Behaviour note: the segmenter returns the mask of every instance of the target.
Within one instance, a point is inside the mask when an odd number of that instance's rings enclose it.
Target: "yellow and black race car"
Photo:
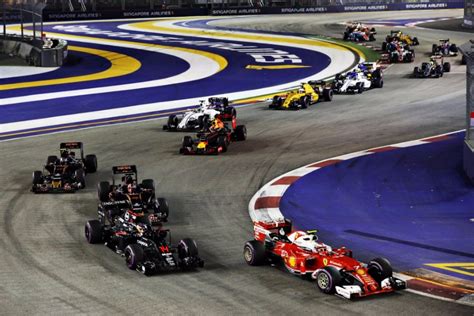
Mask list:
[[[295,110],[308,108],[311,105],[319,101],[323,100],[328,101],[332,101],[333,95],[333,91],[330,85],[326,85],[323,81],[311,81],[310,82],[301,84],[300,88],[291,91],[284,95],[277,95],[273,97],[272,102],[269,106],[270,109],[291,109]]]

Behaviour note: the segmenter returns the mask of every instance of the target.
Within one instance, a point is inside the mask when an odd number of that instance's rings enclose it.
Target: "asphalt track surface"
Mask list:
[[[451,73],[440,79],[418,80],[408,78],[414,64],[393,66],[387,70],[384,89],[353,96],[336,96],[333,103],[322,103],[309,110],[289,113],[269,110],[260,104],[238,109],[239,120],[248,126],[249,137],[245,142],[232,144],[227,153],[217,157],[184,157],[177,154],[182,134],[161,132],[161,120],[83,130],[1,143],[0,174],[4,187],[0,192],[0,267],[0,304],[2,314],[136,314],[140,313],[245,314],[271,314],[308,313],[322,315],[346,314],[357,315],[472,315],[474,308],[413,294],[407,291],[351,302],[316,291],[315,285],[272,267],[248,267],[242,259],[242,245],[253,235],[247,208],[249,199],[263,184],[285,172],[314,161],[360,150],[456,130],[464,127],[465,105],[465,68],[454,64]],[[169,199],[171,210],[169,226],[175,240],[187,236],[195,238],[206,265],[204,269],[194,272],[145,277],[127,269],[123,259],[101,245],[88,245],[83,236],[83,222],[96,216],[96,198],[95,183],[110,176],[111,165],[137,163],[141,177],[157,179],[159,195]],[[87,178],[89,185],[84,191],[71,195],[34,195],[29,192],[31,171],[41,166],[47,155],[55,151],[59,143],[65,140],[82,140],[88,153],[98,154],[99,172]],[[338,35],[338,27],[331,24],[338,21],[366,18],[368,14],[349,14],[262,16],[223,21],[218,24],[239,27],[253,25],[260,29],[295,31]],[[416,15],[422,17],[461,15],[459,11],[434,11],[371,13],[371,17]],[[412,29],[423,44],[416,51],[429,51],[432,43],[443,35],[441,31]],[[452,42],[462,43],[470,39],[468,34],[449,32]],[[379,29],[381,35],[390,29]],[[417,62],[421,62],[421,54],[417,54]]]

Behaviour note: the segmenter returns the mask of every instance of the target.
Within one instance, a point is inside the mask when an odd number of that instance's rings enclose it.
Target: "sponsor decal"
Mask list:
[[[294,256],[290,256],[287,261],[290,266],[291,267],[295,267],[296,265],[296,258]]]
[[[323,265],[326,266],[327,266],[329,261],[327,260],[329,259],[325,258],[323,260]]]
[[[141,240],[138,240],[137,243],[145,247],[149,246],[148,245],[147,243]]]
[[[69,33],[81,33],[89,35],[101,35],[114,38],[123,38],[147,41],[160,41],[166,44],[171,44],[175,43],[200,47],[206,47],[243,53],[253,58],[255,62],[272,64],[285,63],[298,64],[302,63],[302,59],[296,55],[286,51],[269,47],[261,47],[254,45],[247,45],[238,43],[220,42],[204,40],[191,40],[178,37],[135,33],[116,31],[103,30],[96,28],[91,28],[86,25],[57,25],[52,28],[56,30]]]
[[[159,248],[162,253],[169,253],[169,247],[167,245],[163,245],[159,247]]]

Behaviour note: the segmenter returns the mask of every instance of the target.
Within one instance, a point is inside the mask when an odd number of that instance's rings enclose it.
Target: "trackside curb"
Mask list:
[[[282,221],[284,217],[279,208],[281,198],[289,187],[300,178],[312,172],[322,168],[336,164],[343,161],[355,158],[392,150],[432,143],[449,139],[451,135],[461,132],[464,130],[457,131],[405,142],[374,148],[347,154],[315,162],[306,165],[288,172],[275,178],[266,184],[254,194],[250,201],[248,206],[249,214],[253,222],[260,221],[266,221],[275,222]],[[462,304],[474,306],[474,293],[471,291],[443,284],[426,279],[402,273],[395,273],[395,276],[407,282],[408,286],[408,291],[422,295],[448,301],[453,301]]]

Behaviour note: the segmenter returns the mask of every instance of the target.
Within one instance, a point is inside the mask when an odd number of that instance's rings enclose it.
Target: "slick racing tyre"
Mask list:
[[[279,96],[274,96],[272,101],[273,102],[269,104],[269,107],[270,109],[277,108],[281,107],[283,102],[282,98]]]
[[[305,96],[301,97],[299,102],[300,102],[302,108],[304,109],[308,108],[311,104],[310,99],[308,96]]]
[[[317,273],[316,278],[316,285],[322,292],[327,294],[331,294],[335,292],[335,287],[340,284],[342,278],[340,272],[334,267],[330,266],[326,266]]]
[[[178,119],[176,115],[170,115],[167,122],[167,126],[166,124],[164,127],[164,129],[171,130],[176,130],[176,128],[178,124]],[[166,125],[167,128],[165,128]]]
[[[103,181],[99,183],[97,187],[98,191],[98,197],[101,202],[105,202],[108,201],[109,198],[110,186],[109,182],[105,181]]]
[[[414,77],[417,78],[418,78],[419,74],[419,67],[414,67],[413,74]]]
[[[158,208],[158,212],[162,214],[161,219],[164,221],[166,221],[169,215],[169,206],[167,200],[164,198],[158,198],[158,204],[159,204]]]
[[[48,155],[46,165],[53,164],[57,161],[58,157],[57,159],[57,156],[53,155],[49,156]]]
[[[139,264],[143,262],[144,256],[143,249],[137,244],[131,244],[126,247],[124,252],[126,264],[129,269],[135,270]]]
[[[227,139],[225,135],[220,135],[217,140],[217,146],[221,148],[221,152],[223,152],[223,153],[227,152]]]
[[[443,65],[443,71],[446,72],[450,72],[451,68],[451,66],[449,62],[444,62]]]
[[[193,145],[193,141],[191,136],[185,136],[183,137],[182,146],[183,148],[188,147],[192,147]]]
[[[193,239],[189,238],[183,238],[178,244],[178,254],[180,259],[182,259],[190,257],[197,257],[198,255],[198,250],[196,242]]]
[[[152,190],[150,191],[155,192],[155,183],[153,179],[144,179],[141,184],[142,188],[148,190]]]
[[[254,266],[263,265],[265,262],[266,256],[264,247],[262,243],[256,240],[250,240],[252,241],[247,241],[244,246],[244,250],[243,253],[244,259],[248,265]]]
[[[368,272],[371,277],[375,280],[380,283],[383,280],[389,277],[392,277],[393,271],[390,263],[387,259],[383,258],[376,258],[372,260],[371,260],[368,265]]]
[[[364,89],[364,86],[362,82],[360,82],[356,84],[356,88],[355,91],[359,94],[363,93]]]
[[[95,244],[99,243],[103,241],[103,229],[101,223],[97,220],[91,220],[87,222],[86,221],[85,230],[85,237],[87,241],[91,244]]]
[[[97,170],[98,164],[96,155],[92,154],[88,155],[86,155],[84,165],[85,163],[86,172],[89,173],[95,173]]]
[[[235,130],[235,136],[237,141],[245,141],[247,137],[247,130],[245,125],[238,125]]]
[[[75,181],[81,184],[81,188],[85,188],[86,186],[85,177],[85,173],[83,169],[77,169],[74,175]]]
[[[437,44],[433,44],[432,47],[432,55],[435,55],[436,54],[438,49],[438,45]]]
[[[34,171],[32,177],[33,178],[32,181],[33,185],[43,184],[43,175],[41,171]]]
[[[332,101],[333,97],[333,90],[329,88],[325,88],[324,90],[323,88],[323,96],[324,100],[329,102]]]

